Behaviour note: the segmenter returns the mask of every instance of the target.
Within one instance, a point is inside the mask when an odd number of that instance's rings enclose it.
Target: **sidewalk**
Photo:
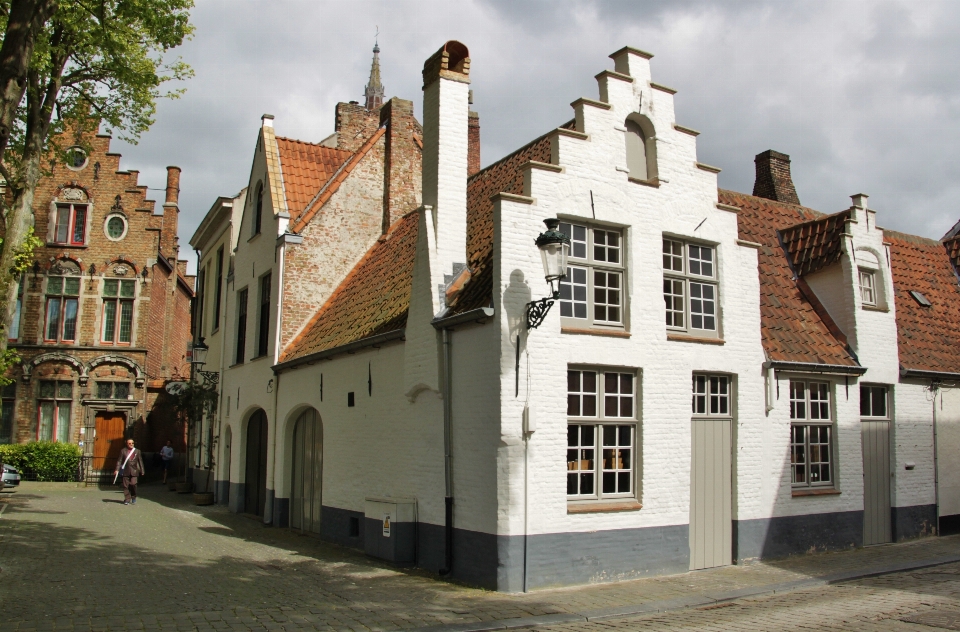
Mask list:
[[[59,484],[24,483],[17,492],[0,494],[0,613],[0,630],[225,630],[270,629],[478,631],[563,623],[608,620],[632,615],[706,606],[748,596],[770,594],[935,565],[960,562],[960,536],[930,538],[839,553],[829,553],[645,579],[516,594],[502,594],[456,585],[415,569],[398,569],[362,554],[284,529],[264,527],[259,521],[227,512],[223,507],[194,507],[190,495],[177,495],[156,484],[143,487],[139,504],[128,508],[117,502],[122,497],[115,488],[88,488]]]

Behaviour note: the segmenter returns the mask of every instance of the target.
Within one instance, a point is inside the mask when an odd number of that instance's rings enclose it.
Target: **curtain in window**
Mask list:
[[[41,441],[53,441],[53,432],[55,409],[55,403],[51,401],[45,401],[40,403],[39,414],[39,426],[37,435],[37,439]]]
[[[58,402],[57,410],[58,412],[57,435],[57,441],[65,443],[70,441],[70,417],[71,407],[69,403],[65,402]]]

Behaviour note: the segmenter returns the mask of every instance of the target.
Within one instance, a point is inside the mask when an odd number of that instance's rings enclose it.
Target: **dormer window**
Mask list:
[[[859,285],[861,301],[864,306],[877,306],[876,279],[876,272],[869,270],[859,269]]]

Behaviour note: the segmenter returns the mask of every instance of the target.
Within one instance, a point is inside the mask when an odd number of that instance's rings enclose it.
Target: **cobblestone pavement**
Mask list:
[[[539,624],[541,630],[739,629],[760,630],[840,629],[914,631],[960,628],[960,535],[838,553],[807,555],[779,562],[728,567],[678,575],[510,595],[463,587],[415,570],[398,570],[353,551],[262,524],[219,507],[194,507],[187,496],[174,494],[159,486],[142,486],[140,503],[128,508],[117,489],[96,489],[59,484],[25,483],[15,492],[0,493],[0,630],[293,630],[501,629]],[[831,583],[854,575],[884,572],[877,577]],[[913,567],[911,571],[889,574],[892,569]]]

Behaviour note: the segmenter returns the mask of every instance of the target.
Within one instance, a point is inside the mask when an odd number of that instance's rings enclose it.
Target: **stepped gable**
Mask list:
[[[894,288],[900,365],[906,369],[960,374],[960,356],[957,351],[960,347],[960,289],[946,244],[933,240],[884,229],[885,240],[890,244],[892,273]],[[932,304],[928,307],[923,306],[910,294],[911,290],[920,293]],[[956,244],[952,255],[956,257]]]
[[[551,159],[551,132],[538,138],[469,178],[467,190],[467,263],[473,275],[450,306],[452,315],[492,305],[493,279],[493,196],[501,192],[517,194],[523,194],[524,176],[523,165],[531,161],[549,163]],[[560,127],[572,130],[576,123],[571,120]]]
[[[285,362],[361,340],[368,337],[405,328],[410,298],[418,232],[419,212],[412,212],[398,220],[390,228],[368,251],[301,332],[290,344],[281,356],[280,361]]]
[[[296,220],[324,185],[351,156],[351,152],[336,149],[292,139],[277,136],[276,139],[279,152],[283,181],[291,222]]]
[[[840,260],[842,253],[842,240],[846,230],[846,221],[853,219],[852,210],[846,210],[839,213],[833,214],[779,230],[781,242],[791,260],[794,271],[799,275],[811,274]]]
[[[739,237],[744,240],[761,244],[758,254],[762,343],[768,359],[778,361],[850,366],[858,366],[848,351],[840,333],[823,310],[819,310],[804,294],[794,277],[787,255],[780,243],[778,232],[815,220],[824,219],[823,215],[811,209],[721,189],[718,193],[720,203],[741,208],[738,215]]]

